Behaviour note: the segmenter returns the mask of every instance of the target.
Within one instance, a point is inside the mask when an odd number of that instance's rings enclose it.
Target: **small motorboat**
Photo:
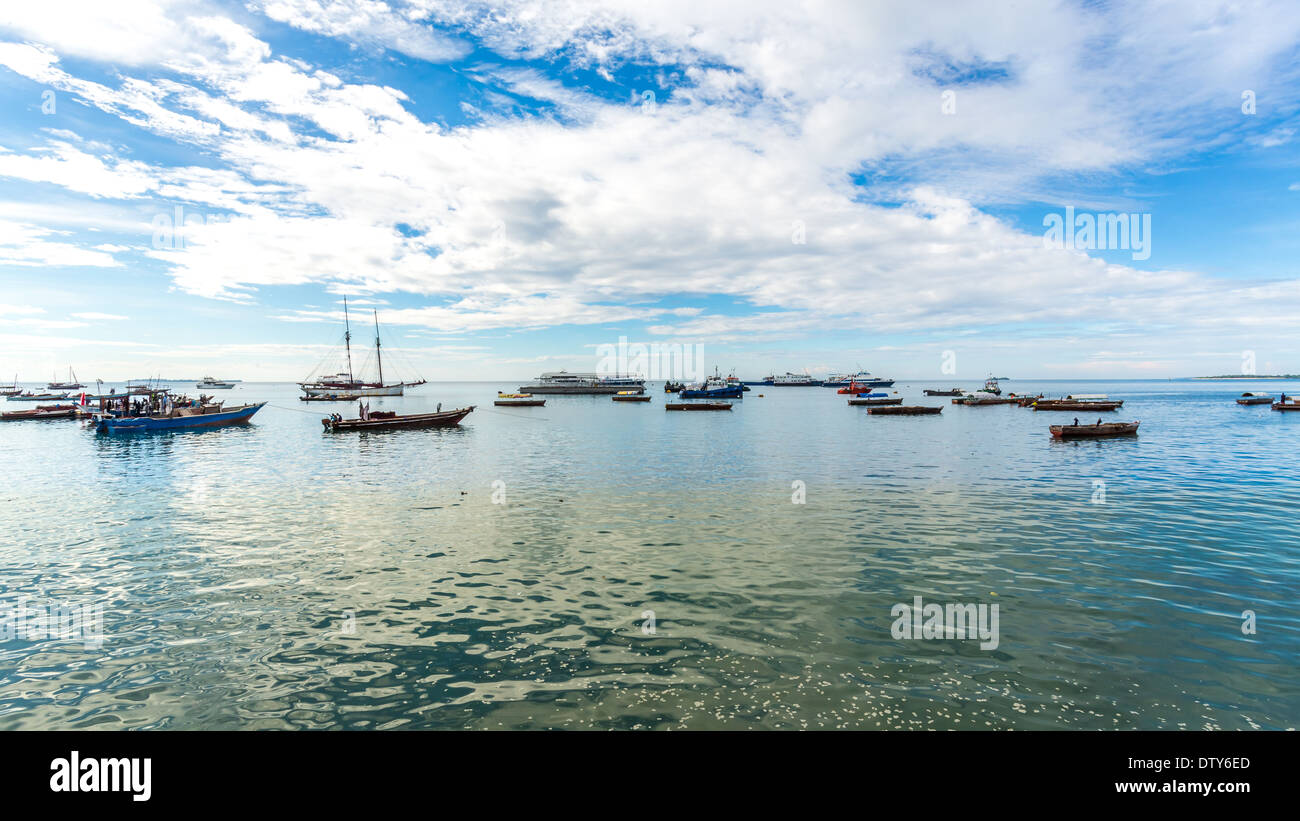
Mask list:
[[[1030,405],[1036,411],[1078,411],[1089,412],[1093,411],[1106,412],[1118,410],[1123,404],[1122,400],[1104,402],[1100,401],[1091,401],[1083,402],[1056,400],[1039,400]]]
[[[621,391],[611,397],[612,401],[619,402],[648,402],[652,399],[649,395],[636,391]]]
[[[368,412],[365,419],[344,419],[337,414],[320,420],[327,432],[362,430],[381,430],[407,428],[451,427],[459,424],[476,406],[431,413],[402,415],[389,411]]]
[[[538,399],[527,393],[514,393],[508,394],[499,392],[497,398],[494,402],[494,406],[519,407],[536,407],[545,406],[546,399]]]
[[[668,411],[720,411],[732,409],[732,404],[725,402],[697,402],[693,403],[666,403],[664,407]]]
[[[924,395],[929,396],[961,396],[964,392],[959,388],[954,388],[950,390],[937,390],[927,389],[923,391]]]
[[[0,421],[18,421],[30,419],[56,419],[75,418],[77,414],[77,405],[49,405],[47,406],[38,406],[32,409],[0,413]]]
[[[671,381],[666,381],[664,389],[664,393],[678,393],[686,388],[685,383],[679,383]]]
[[[105,433],[119,433],[167,431],[246,424],[267,402],[230,407],[226,408],[223,403],[198,402],[187,404],[167,400],[165,408],[145,416],[131,416],[110,410],[94,413],[97,432]]]
[[[1242,405],[1256,405],[1273,404],[1274,400],[1271,394],[1246,392],[1242,394],[1242,397],[1236,400],[1237,404]]]
[[[196,384],[196,388],[201,389],[231,389],[236,386],[233,382],[218,380],[211,376],[205,376],[200,382]]]
[[[1099,422],[1089,425],[1054,425],[1050,426],[1051,435],[1055,438],[1093,438],[1119,436],[1136,435],[1141,422],[1127,422],[1105,423]]]
[[[939,414],[944,409],[940,406],[900,406],[873,407],[868,409],[867,413],[871,415],[922,415]]]
[[[870,407],[879,406],[901,406],[903,402],[903,398],[877,397],[868,396],[861,398],[848,399],[848,405],[853,406],[866,406]]]

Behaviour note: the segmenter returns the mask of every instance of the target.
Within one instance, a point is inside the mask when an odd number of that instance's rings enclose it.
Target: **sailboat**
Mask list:
[[[78,381],[72,368],[69,366],[69,380],[65,382],[52,381],[46,385],[49,390],[59,390],[66,391],[79,389],[87,387]]]
[[[385,383],[384,379],[380,336],[376,310],[374,314],[376,340],[374,345],[378,374],[377,381],[369,381],[361,378],[354,372],[350,345],[351,335],[346,295],[344,299],[345,327],[344,339],[347,365],[347,371],[324,376],[298,384],[306,396],[346,395],[350,397],[367,396],[402,396],[405,388],[425,384],[425,380]]]
[[[5,397],[18,395],[22,393],[22,388],[18,386],[17,379],[17,375],[15,375],[13,381],[6,385],[0,385],[0,395]]]

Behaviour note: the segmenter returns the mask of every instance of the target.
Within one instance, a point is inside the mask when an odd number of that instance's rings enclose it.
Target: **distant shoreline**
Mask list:
[[[1286,374],[1282,375],[1225,375],[1192,377],[1192,379],[1201,380],[1291,380],[1300,379],[1300,375]]]

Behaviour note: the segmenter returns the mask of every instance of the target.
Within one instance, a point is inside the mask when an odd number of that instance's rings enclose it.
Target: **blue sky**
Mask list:
[[[593,370],[597,345],[629,341],[703,345],[705,362],[754,378],[774,371],[867,369],[897,377],[1161,377],[1238,371],[1248,350],[1261,371],[1300,371],[1299,307],[1300,21],[1286,3],[1115,4],[1109,3],[940,3],[928,12],[855,3],[511,2],[252,0],[248,3],[142,0],[128,4],[73,3],[9,10],[0,32],[0,372],[33,382],[72,365],[83,378],[214,375],[250,379],[298,379],[314,368],[339,337],[343,293],[363,312],[378,309],[393,356],[428,379],[528,377],[547,369]],[[1150,222],[1149,249],[1048,247],[1044,218],[1121,213]]]

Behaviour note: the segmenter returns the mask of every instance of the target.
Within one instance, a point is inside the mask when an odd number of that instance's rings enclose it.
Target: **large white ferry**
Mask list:
[[[617,394],[624,391],[644,391],[645,380],[639,376],[627,375],[618,375],[604,376],[594,373],[571,373],[563,371],[543,373],[534,383],[518,387],[519,393],[544,394],[571,394],[580,395]]]
[[[832,374],[821,384],[825,387],[833,387],[838,388],[847,387],[853,384],[870,387],[890,387],[894,385],[895,380],[878,378],[865,370],[849,374]]]

